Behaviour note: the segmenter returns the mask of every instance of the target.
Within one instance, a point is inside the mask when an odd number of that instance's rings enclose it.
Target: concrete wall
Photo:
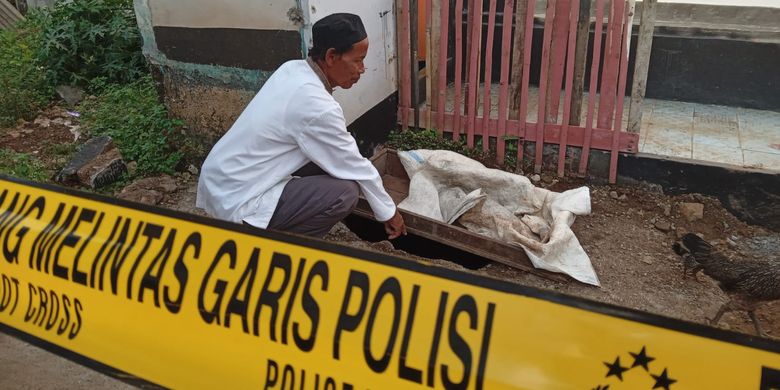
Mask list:
[[[365,73],[357,84],[347,91],[337,89],[334,95],[342,105],[351,131],[357,133],[362,150],[367,153],[386,136],[395,123],[396,99],[395,25],[392,0],[225,0],[218,2],[203,0],[135,0],[136,13],[144,39],[144,52],[154,67],[154,73],[162,86],[167,105],[176,116],[184,119],[188,125],[206,138],[206,143],[215,140],[224,133],[274,70],[286,60],[304,58],[311,43],[311,25],[326,15],[337,12],[350,12],[360,15],[368,32],[370,44]],[[373,130],[378,126],[382,128],[377,139]]]
[[[273,0],[269,1],[247,0],[224,0],[217,2],[210,0],[156,0],[150,3],[154,26],[168,26],[214,28],[270,29],[298,31],[298,26],[287,17],[288,10],[298,6],[294,0]]]
[[[366,28],[369,39],[369,52],[365,61],[366,71],[359,82],[349,90],[337,89],[334,95],[344,109],[346,119],[348,123],[352,123],[370,109],[389,97],[397,89],[395,51],[395,22],[393,12],[393,0],[308,0],[307,5],[308,16],[311,24],[329,14],[339,12],[350,12],[360,16]],[[305,35],[309,48],[311,44],[310,24],[308,24]]]
[[[219,2],[203,0],[134,0],[135,11],[144,42],[144,53],[152,65],[153,73],[160,84],[167,106],[175,116],[183,119],[195,136],[203,137],[207,148],[227,130],[265,81],[279,65],[288,60],[303,58],[302,22],[297,0],[224,0]]]

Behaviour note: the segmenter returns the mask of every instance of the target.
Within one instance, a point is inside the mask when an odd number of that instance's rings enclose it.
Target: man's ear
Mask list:
[[[335,61],[337,56],[336,49],[334,48],[330,48],[326,50],[326,52],[324,58],[327,65],[331,66],[333,65]]]

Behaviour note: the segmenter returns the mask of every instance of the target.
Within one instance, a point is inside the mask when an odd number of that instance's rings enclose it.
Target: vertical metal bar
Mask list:
[[[558,0],[556,7],[554,21],[552,38],[550,51],[551,59],[548,76],[549,78],[546,95],[546,123],[557,123],[559,116],[559,110],[561,90],[564,72],[565,56],[567,45],[567,40],[569,25],[569,11],[571,8],[571,0]]]
[[[400,66],[401,76],[401,115],[402,129],[407,131],[409,122],[409,109],[411,106],[411,59],[409,35],[409,0],[398,0],[398,5],[400,30],[398,39],[399,43],[401,62]]]
[[[425,55],[426,59],[425,64],[426,93],[425,97],[426,105],[426,125],[426,129],[433,129],[432,115],[433,107],[435,106],[434,93],[435,83],[433,82],[436,71],[436,67],[434,63],[435,54],[438,53],[434,50],[435,42],[432,38],[432,25],[435,18],[433,16],[433,0],[423,0],[425,3],[426,16],[425,31]]]
[[[489,0],[488,23],[488,28],[485,53],[484,88],[483,102],[482,141],[483,151],[487,152],[489,148],[489,127],[491,114],[492,74],[492,58],[493,50],[497,0]],[[497,144],[504,141],[497,139]]]
[[[629,54],[632,20],[635,4],[635,0],[629,0],[629,4],[625,11],[625,15],[622,33],[623,41],[622,39],[619,72],[619,80],[617,92],[617,106],[615,116],[615,123],[613,127],[613,134],[611,155],[609,179],[610,184],[616,182],[619,147],[619,140],[622,129],[622,118],[625,96],[625,92]]]
[[[471,46],[468,91],[468,111],[467,134],[467,147],[474,147],[474,132],[478,106],[477,101],[477,97],[479,89],[479,65],[481,50],[482,12],[482,8],[483,4],[482,0],[474,0],[472,4],[473,9],[469,9],[472,14],[472,25],[469,26],[471,34]]]
[[[535,0],[527,0],[527,6],[525,12],[526,19],[525,24],[524,42],[523,49],[523,70],[521,90],[521,95],[518,120],[520,125],[518,136],[518,149],[517,153],[518,169],[522,168],[522,164],[524,156],[524,150],[525,136],[528,124],[527,119],[528,101],[530,77],[531,47],[532,45],[533,27],[535,8]]]
[[[412,86],[412,106],[414,110],[414,128],[420,128],[420,120],[419,103],[420,99],[419,88],[419,57],[418,50],[419,36],[418,32],[419,28],[418,22],[419,6],[418,0],[410,0],[410,19],[411,29],[410,33],[411,51],[412,60],[411,58]]]
[[[463,14],[463,0],[456,0],[455,7],[455,50],[454,101],[453,140],[460,140],[461,124],[461,112],[462,108],[461,99],[462,77],[462,70],[463,60],[462,56],[463,46],[463,36],[462,32]]]
[[[592,60],[589,85],[588,108],[586,119],[585,133],[582,152],[580,160],[579,175],[585,175],[587,168],[590,150],[590,146],[592,138],[593,118],[595,107],[595,99],[598,87],[598,70],[600,66],[603,23],[604,0],[596,0],[596,19],[594,41],[594,48]]]
[[[537,132],[536,139],[536,152],[534,168],[534,173],[540,173],[542,168],[542,163],[545,127],[545,105],[548,80],[547,74],[550,63],[550,47],[555,17],[556,0],[548,0],[544,29],[544,35],[542,51],[541,69],[539,91],[537,124],[536,128]]]
[[[502,26],[502,44],[501,55],[500,78],[500,86],[498,106],[497,152],[498,163],[503,165],[505,156],[506,142],[504,138],[506,134],[506,126],[508,106],[507,100],[509,89],[509,82],[511,46],[513,10],[513,0],[505,0],[504,6]]]
[[[438,104],[438,112],[437,129],[440,136],[444,130],[445,122],[447,84],[447,62],[448,56],[447,51],[449,39],[448,38],[449,16],[449,0],[439,0],[441,9],[441,30],[437,32],[439,34],[439,48],[438,83],[439,87]]]
[[[564,175],[565,161],[567,148],[568,134],[571,110],[573,84],[575,52],[577,40],[577,26],[579,15],[579,7],[580,5],[578,0],[571,1],[569,32],[566,69],[564,107],[560,139],[559,150],[558,169],[557,174],[560,178]]]
[[[577,31],[577,37],[574,70],[574,80],[571,116],[569,122],[570,125],[579,126],[581,121],[582,106],[584,91],[584,82],[587,59],[590,27],[591,0],[575,0],[579,2],[579,17]]]
[[[638,39],[636,59],[633,76],[632,95],[629,111],[628,123],[628,132],[640,132],[643,111],[642,108],[646,90],[646,84],[653,39],[653,34],[655,22],[657,0],[642,0],[642,13]]]

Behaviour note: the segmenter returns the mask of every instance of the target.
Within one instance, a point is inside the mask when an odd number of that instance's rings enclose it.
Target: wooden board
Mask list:
[[[523,250],[519,247],[477,234],[460,227],[444,223],[407,211],[399,210],[405,221],[408,233],[434,241],[498,262],[553,280],[560,281],[568,280],[567,276],[538,269],[534,267]],[[393,150],[384,150],[371,159],[382,177],[384,186],[397,205],[408,196],[409,184],[409,178],[398,158],[397,153]],[[360,217],[374,219],[371,209],[367,201],[361,197],[354,214]]]

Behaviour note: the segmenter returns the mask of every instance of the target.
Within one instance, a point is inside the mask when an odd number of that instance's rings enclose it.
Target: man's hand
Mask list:
[[[403,218],[397,209],[395,215],[389,220],[384,222],[385,226],[385,230],[388,235],[388,239],[391,240],[397,238],[402,235],[407,235],[406,228]]]

